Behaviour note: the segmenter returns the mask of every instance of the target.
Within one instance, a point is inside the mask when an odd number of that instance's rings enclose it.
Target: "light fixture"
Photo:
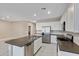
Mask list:
[[[35,12],[34,16],[37,16]]]
[[[36,23],[36,20],[31,21],[35,23]]]
[[[49,11],[46,13],[51,14],[51,12]]]
[[[46,10],[46,8],[41,8],[41,10]]]
[[[6,16],[7,19],[11,18],[9,17],[11,16]]]

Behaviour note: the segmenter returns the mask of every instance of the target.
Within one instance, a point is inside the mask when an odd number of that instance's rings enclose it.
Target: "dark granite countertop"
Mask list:
[[[74,53],[79,54],[79,46],[76,44],[70,41],[66,41],[58,40],[57,39],[60,51],[64,51]]]
[[[17,46],[21,47],[27,45],[27,46],[34,42],[34,40],[35,40],[41,37],[42,36],[29,36],[31,37],[27,36],[26,37],[18,38],[19,39],[14,39],[6,41],[6,43]]]

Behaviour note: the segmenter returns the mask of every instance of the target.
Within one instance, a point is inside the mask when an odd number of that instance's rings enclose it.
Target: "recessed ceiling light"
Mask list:
[[[48,14],[51,14],[50,10],[49,12],[48,10]]]
[[[35,23],[36,23],[36,20],[31,21]]]
[[[11,18],[9,17],[11,16],[6,16],[7,19]]]
[[[41,8],[41,10],[46,10],[46,8]]]
[[[37,16],[35,12],[34,16]]]

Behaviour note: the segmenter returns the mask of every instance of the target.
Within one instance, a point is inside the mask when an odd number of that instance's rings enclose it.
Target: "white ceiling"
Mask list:
[[[70,4],[66,3],[15,3],[17,4],[13,3],[0,3],[0,19],[4,20],[15,21],[25,20],[28,21],[28,20],[39,21],[45,20],[45,22],[48,18],[48,21],[50,17],[52,20],[56,18],[61,16],[65,11]],[[46,8],[46,10],[41,10],[41,8]],[[50,14],[48,14],[48,11],[50,11]],[[36,16],[33,15],[36,14]]]

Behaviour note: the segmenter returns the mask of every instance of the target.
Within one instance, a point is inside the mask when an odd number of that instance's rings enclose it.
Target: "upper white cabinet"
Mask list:
[[[61,26],[59,21],[54,21],[50,22],[40,22],[36,23],[36,27],[37,33],[41,33],[42,31],[42,27],[45,26],[51,26],[51,30],[61,30]]]
[[[75,32],[79,32],[79,4],[75,4],[75,19],[74,17],[75,21]]]
[[[74,5],[71,5],[69,9],[68,7],[67,16],[67,25],[66,23],[67,27],[66,30],[69,31],[74,32]]]
[[[65,26],[65,30],[68,31],[74,32],[74,4],[70,5],[69,7],[62,16],[61,21],[61,29],[64,21],[66,22]]]

